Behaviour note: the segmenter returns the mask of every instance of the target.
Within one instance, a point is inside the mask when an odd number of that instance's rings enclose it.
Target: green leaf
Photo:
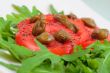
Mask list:
[[[77,61],[77,64],[79,68],[80,72],[78,73],[94,73],[94,71],[85,65],[79,60],[75,60]]]
[[[98,73],[110,73],[110,68],[109,70],[110,66],[110,50],[109,50],[104,59],[100,66],[99,65]]]
[[[0,40],[0,47],[6,49],[7,50],[11,53],[13,57],[17,59],[18,61],[22,61],[21,60],[14,50],[11,49],[9,45],[5,40],[1,39]]]
[[[14,44],[11,43],[4,40],[0,40],[0,45],[3,45],[0,47],[5,48],[18,60],[21,61],[23,59],[25,59],[34,55],[33,52],[22,46],[21,46]]]
[[[50,9],[51,14],[58,14],[57,10],[52,6],[54,5],[50,5],[49,11]]]
[[[65,73],[79,73],[79,69],[72,64],[68,63],[67,67],[66,65]]]
[[[42,51],[44,51],[48,52],[48,48],[42,44],[37,40],[35,40],[36,44],[39,46]]]
[[[11,21],[13,25],[14,24],[17,24],[19,21],[15,16],[11,15],[7,14],[9,15],[6,15],[7,21]]]
[[[39,54],[41,55],[37,55],[33,57],[27,59],[22,62],[22,65],[17,72],[18,73],[29,73],[36,67],[40,65],[43,61],[47,59],[47,56],[50,54]]]
[[[93,73],[93,72],[90,68],[85,66],[86,65],[82,65],[81,69],[82,68],[83,69],[82,72],[85,73]]]
[[[18,60],[17,60],[8,52],[4,49],[1,49],[0,47],[0,58],[11,62],[18,63]]]
[[[0,65],[2,65],[11,70],[17,71],[19,67],[18,65],[11,64],[3,63],[5,62],[0,62]]]
[[[8,37],[8,42],[14,44],[16,43],[14,39],[10,37]]]
[[[89,49],[79,51],[69,55],[66,55],[62,56],[63,59],[67,61],[72,61],[76,60],[80,57],[90,52],[90,48],[87,48]]]
[[[13,13],[11,14],[18,20],[16,21],[21,21],[26,18],[23,14],[19,14]]]
[[[63,14],[64,16],[64,11],[60,11],[62,12],[59,12],[59,14]]]
[[[0,30],[4,25],[5,21],[3,17],[0,17]]]
[[[49,51],[47,47],[42,44],[38,41],[37,40],[35,41],[42,51],[38,51],[41,53],[38,53],[37,51],[37,55],[40,54],[42,53],[40,52],[44,52],[41,54],[45,53],[46,55],[46,53],[50,55],[47,57],[47,58],[51,60],[53,66],[56,62],[57,64],[61,59],[61,57],[54,54]]]
[[[34,55],[32,51],[22,46],[21,46],[14,44],[9,44],[9,45],[14,52],[18,55],[21,60],[24,59],[29,58],[27,57],[32,57]]]
[[[37,45],[39,46],[41,50],[35,53],[37,54],[33,57],[25,60],[24,60],[21,67],[18,71],[17,73],[30,73],[33,69],[41,64],[46,60],[49,59],[52,63],[54,67],[55,65],[55,64],[59,62],[61,60],[59,56],[58,58],[58,56],[51,53],[47,50],[47,48],[38,41],[36,40]],[[29,66],[28,67],[28,65],[29,65]]]
[[[12,5],[15,10],[16,10],[21,14],[23,14],[28,17],[29,16],[31,16],[31,13],[27,7],[25,6],[20,7],[16,5]]]
[[[62,66],[64,66],[62,62],[57,62],[59,63],[55,64],[54,68],[52,68],[50,63],[46,62],[43,62],[41,65],[32,70],[32,73],[64,73],[64,67]]]
[[[10,29],[11,21],[7,21],[4,26],[3,31],[6,32],[10,33]]]
[[[104,41],[104,43],[99,42],[101,41],[95,41],[97,42],[93,43],[92,48],[94,48],[94,50],[92,52],[96,53],[98,51],[110,49],[110,42]]]
[[[32,11],[32,16],[33,16],[37,15],[42,14],[35,6],[33,6]]]
[[[88,59],[87,62],[89,67],[95,70],[99,67],[99,61],[96,59]]]

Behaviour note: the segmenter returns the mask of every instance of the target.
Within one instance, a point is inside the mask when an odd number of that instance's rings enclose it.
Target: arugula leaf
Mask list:
[[[51,14],[58,14],[57,10],[52,6],[54,5],[50,5],[49,11],[50,9]]]
[[[62,12],[59,12],[59,14],[63,14],[64,16],[64,11],[60,11]]]
[[[67,64],[65,71],[65,73],[79,73],[79,69],[72,64],[68,63],[70,64]]]
[[[41,52],[46,52],[45,53],[46,54],[47,53],[48,54],[49,52],[49,56],[47,58],[51,60],[53,66],[56,62],[57,64],[61,59],[61,57],[54,54],[49,51],[48,48],[47,48],[42,44],[38,41],[37,40],[35,41],[42,51],[41,50],[39,54],[41,54]],[[38,55],[38,52],[37,53]],[[43,53],[42,53],[42,54],[43,54]]]
[[[30,16],[34,16],[36,15],[43,14],[34,6],[33,6],[32,11],[32,15]]]
[[[54,68],[52,68],[50,63],[48,62],[43,62],[41,65],[32,70],[32,73],[64,73],[64,69],[63,65],[64,67],[63,62],[60,62],[56,64],[55,64]]]
[[[22,46],[17,45],[6,41],[2,39],[0,41],[0,45],[3,45],[0,47],[5,48],[17,59],[17,60],[22,61],[22,59],[24,59],[30,57],[34,55],[33,52]]]
[[[17,54],[12,50],[7,42],[2,39],[0,39],[0,47],[5,49],[9,51],[12,55],[14,57],[19,61],[21,61],[21,60]]]
[[[8,36],[8,41],[11,45],[12,42],[12,44],[16,44],[15,40],[13,38],[9,37]]]
[[[18,63],[18,59],[17,61],[9,52],[5,50],[0,48],[0,58],[6,60],[10,62]]]
[[[17,22],[21,21],[14,16],[12,15],[7,14],[9,15],[6,15],[7,21],[11,21],[13,25],[14,23],[15,25],[19,23]]]
[[[99,61],[96,59],[88,59],[87,62],[89,67],[95,70],[99,67]]]
[[[88,46],[86,50],[82,50],[84,49],[80,46],[77,46],[74,53],[69,55],[59,56],[56,55],[50,52],[46,47],[47,46],[42,45],[39,41],[36,40],[37,45],[41,48],[41,50],[37,52],[35,52],[31,51],[26,48],[22,46],[17,45],[13,39],[14,37],[14,33],[16,33],[17,29],[12,27],[17,24],[21,21],[29,17],[33,17],[31,16],[42,14],[35,6],[32,8],[32,12],[25,6],[19,6],[13,5],[14,9],[17,10],[18,13],[12,13],[11,15],[7,15],[7,20],[4,20],[1,16],[0,19],[0,45],[1,49],[7,50],[10,52],[14,59],[16,59],[21,63],[22,61],[22,65],[20,67],[16,67],[16,66],[10,64],[6,64],[2,62],[0,62],[0,64],[1,64],[9,68],[10,69],[14,70],[18,70],[17,73],[110,73],[110,69],[109,71],[110,65],[109,67],[110,59],[110,41],[109,43],[106,39],[102,44],[100,41],[97,41],[89,46]],[[64,14],[64,12],[63,11],[59,12],[51,5],[50,8],[50,12],[53,14]],[[89,49],[93,48],[94,50],[92,51]]]
[[[30,73],[32,70],[33,69],[38,66],[45,60],[46,60],[48,54],[40,54],[42,55],[37,55],[33,57],[27,59],[22,62],[22,65],[17,72],[18,73]]]
[[[110,65],[110,50],[108,51],[107,52],[107,53],[101,65],[99,66],[98,73],[110,73],[110,68],[109,70],[110,66],[109,63]]]
[[[32,51],[27,49],[28,48],[22,47],[24,46],[19,46],[15,44],[9,44],[9,45],[14,52],[18,55],[21,60],[32,56],[34,55]]]
[[[11,70],[17,71],[19,67],[18,65],[11,64],[3,63],[5,62],[0,62],[0,65],[2,65],[6,67]]]
[[[21,14],[23,14],[28,17],[29,16],[31,16],[31,13],[26,6],[24,6],[20,7],[16,5],[12,5],[15,10],[16,10]]]
[[[62,11],[58,12],[54,7],[53,5],[50,5],[49,10],[51,14],[64,14],[64,11]]]
[[[25,6],[21,6],[21,7],[16,5],[12,5],[13,7],[18,13],[13,13],[10,15],[5,16],[7,17],[7,21],[9,22],[10,20],[12,25],[13,24],[16,25],[17,24],[21,21],[27,18],[28,17],[33,17],[31,16],[42,14],[35,6],[33,7],[32,12]]]
[[[55,64],[56,64],[62,59],[56,55],[53,54],[48,51],[46,47],[36,40],[36,42],[41,49],[40,51],[36,52],[36,55],[34,57],[27,59],[22,62],[22,65],[18,71],[18,73],[30,73],[33,69],[41,64],[46,60],[49,59],[52,63],[53,66],[55,66]],[[28,67],[28,65],[29,65],[29,66]]]
[[[5,21],[3,17],[0,17],[0,31],[1,29],[4,25]]]
[[[74,54],[66,55],[62,56],[63,59],[67,61],[73,61],[86,54],[90,52],[90,48],[85,49],[87,50],[83,50],[76,52],[72,53]]]
[[[91,69],[85,65],[79,60],[76,60],[77,62],[78,67],[80,71],[79,73],[94,73],[94,70]]]

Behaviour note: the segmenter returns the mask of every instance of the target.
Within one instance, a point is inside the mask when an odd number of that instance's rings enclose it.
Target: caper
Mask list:
[[[107,38],[109,33],[110,32],[106,29],[95,29],[92,34],[92,36],[91,34],[92,38],[100,40],[103,40]]]
[[[68,28],[74,32],[77,33],[79,29],[78,27],[73,24],[69,22],[68,23],[67,28]]]
[[[66,31],[62,30],[57,31],[54,35],[55,39],[58,41],[63,43],[64,42],[68,40],[69,39],[69,35]]]
[[[91,28],[95,28],[96,26],[96,24],[94,20],[90,18],[82,18],[82,20],[85,24],[87,26]]]
[[[36,39],[42,43],[45,44],[47,44],[54,40],[54,37],[47,32],[45,32],[41,33],[40,35],[38,35]]]
[[[75,14],[71,13],[67,15],[68,18],[73,19],[77,19],[77,16]]]
[[[67,16],[61,14],[58,14],[54,15],[54,17],[55,19],[63,24],[67,23],[68,22],[67,17]]]
[[[30,22],[33,23],[34,23],[38,20],[40,19],[41,20],[45,20],[45,19],[44,15],[40,14],[41,15],[34,16],[30,18]]]
[[[30,18],[30,22],[33,23],[34,23],[38,20],[38,16],[34,16]]]
[[[76,33],[78,30],[78,28],[72,23],[67,19],[67,16],[61,14],[58,14],[54,15],[54,18],[65,26],[69,29]]]
[[[32,34],[35,36],[40,34],[45,31],[45,20],[43,15],[40,15],[39,19],[37,19],[37,20],[34,24],[32,31]]]

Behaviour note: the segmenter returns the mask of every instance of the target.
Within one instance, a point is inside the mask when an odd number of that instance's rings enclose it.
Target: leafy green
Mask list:
[[[11,49],[7,42],[1,39],[0,40],[0,47],[3,48],[4,48],[10,52],[13,56],[14,57],[18,60],[21,61],[19,57],[14,51],[14,50]]]
[[[31,16],[31,13],[29,9],[25,6],[20,7],[16,5],[12,5],[14,9],[20,13],[20,14],[24,14],[24,16]]]
[[[8,13],[7,17],[6,15],[7,21],[11,21],[11,24],[14,25],[18,24],[19,22],[29,17],[33,17],[32,16],[41,14],[41,12],[34,6],[33,5],[32,12],[25,6],[21,6],[21,7],[16,5],[12,5],[13,7],[18,13],[12,13],[10,16]]]
[[[10,53],[5,50],[0,50],[0,58],[3,59],[7,60],[8,61],[16,63],[17,62],[18,64],[18,60],[15,59]]]
[[[18,71],[18,73],[30,73],[31,71],[32,70],[36,67],[43,63],[45,60],[49,59],[51,62],[53,66],[59,62],[61,60],[59,56],[58,58],[58,56],[53,54],[48,51],[46,47],[36,40],[36,42],[41,49],[40,51],[36,52],[36,55],[35,56],[25,60],[22,62],[22,65]],[[28,67],[28,65],[29,65],[29,66]]]
[[[59,12],[59,14],[63,14],[64,16],[64,11],[60,11],[62,12]]]
[[[65,69],[65,73],[79,73],[79,69],[75,66],[74,65],[69,63],[66,67]]]
[[[34,5],[31,12],[26,6],[19,6],[13,5],[13,8],[18,12],[16,13],[8,14],[6,17],[6,21],[4,18],[0,17],[0,50],[6,50],[10,52],[10,55],[7,56],[10,58],[12,58],[18,61],[21,65],[22,66],[18,66],[11,64],[7,64],[3,62],[0,62],[0,65],[2,65],[12,70],[14,70],[18,73],[110,73],[110,69],[109,71],[110,65],[109,66],[110,60],[110,42],[109,42],[106,40],[102,43],[99,41],[94,42],[94,43],[89,46],[84,50],[83,49],[80,45],[74,47],[74,53],[73,53],[69,55],[59,56],[52,53],[48,50],[46,46],[40,43],[39,41],[35,40],[35,41],[40,48],[40,51],[33,51],[29,50],[26,48],[22,46],[17,45],[14,38],[15,38],[15,35],[18,29],[16,27],[17,24],[21,21],[27,18],[33,17],[33,16],[37,15],[42,14]],[[50,10],[51,14],[64,14],[64,12],[63,11],[59,12],[51,5],[50,6]],[[4,53],[3,55],[1,52],[0,56],[6,55],[8,55]],[[93,48],[92,52],[91,49],[91,48]]]
[[[22,59],[24,59],[28,57],[30,57],[34,55],[33,52],[22,46],[19,46],[19,45],[8,42],[2,39],[0,41],[1,48],[4,48],[8,50],[17,60],[22,61]]]
[[[59,12],[55,9],[53,5],[50,5],[49,10],[51,13],[52,14],[64,14],[64,11]]]
[[[104,59],[101,65],[98,70],[98,73],[110,73],[110,69],[109,69],[110,67],[109,63],[110,65],[110,52],[109,50],[107,54],[106,54]]]
[[[46,54],[42,55],[39,55],[41,56],[37,55],[35,56],[25,60],[22,62],[22,65],[19,69],[17,73],[30,73],[32,69],[36,68],[35,67],[40,65],[47,57],[45,57],[49,54],[45,55]]]
[[[43,13],[41,12],[34,6],[33,5],[32,12],[32,16],[38,15]]]
[[[2,65],[8,68],[8,69],[17,71],[19,67],[18,65],[11,64],[3,63],[5,62],[0,62],[0,65]]]
[[[96,59],[88,59],[87,62],[89,67],[96,70],[99,66],[99,61]]]
[[[1,16],[0,21],[0,31],[1,37],[5,38],[6,40],[7,36],[8,36],[12,37],[13,35],[11,32],[10,28],[11,24],[11,21],[8,21],[4,20]],[[6,29],[7,29],[7,30],[6,31]]]
[[[64,67],[63,62],[60,62],[56,64],[55,64],[54,68],[52,68],[50,63],[48,62],[43,62],[42,64],[34,69],[33,69],[32,73],[64,73],[64,69],[63,65]]]
[[[49,9],[52,15],[53,14],[58,14],[57,10],[52,6],[54,5],[50,5],[50,9]]]
[[[79,51],[74,53],[70,55],[66,55],[62,56],[63,59],[67,61],[73,61],[86,54],[90,52],[90,51],[89,47],[88,49]]]

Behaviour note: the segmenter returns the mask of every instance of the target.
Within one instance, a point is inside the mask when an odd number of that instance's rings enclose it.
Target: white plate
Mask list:
[[[12,1],[6,0],[1,0],[0,5],[0,16],[6,17],[5,16],[5,15],[10,13],[14,11],[11,6],[13,4],[20,5],[18,6],[26,5],[30,10],[32,6],[36,6],[41,11],[46,14],[48,13],[48,7],[50,4],[54,5],[56,9],[60,11],[60,10],[64,10],[64,11],[66,14],[71,12],[75,13],[78,17],[90,17],[94,19],[99,27],[106,28],[110,30],[110,22],[109,22],[106,20],[101,16],[94,11],[90,8],[81,0],[10,0]],[[16,73],[12,71],[11,71],[6,68],[2,66],[0,66],[0,73]],[[4,61],[7,62],[7,61],[0,58],[0,61]],[[8,63],[10,63],[9,61]]]

